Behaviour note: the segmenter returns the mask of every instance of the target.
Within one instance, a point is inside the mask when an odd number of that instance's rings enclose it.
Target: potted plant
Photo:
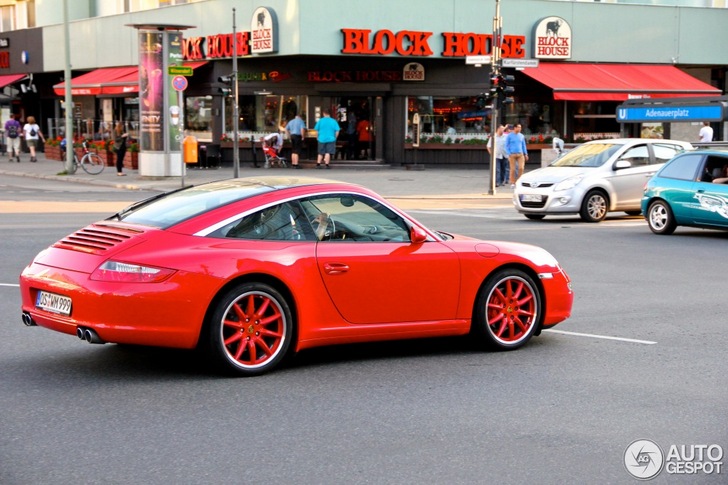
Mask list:
[[[62,139],[59,135],[59,137],[51,138],[46,139],[44,146],[44,152],[47,159],[54,160],[63,160],[62,152],[60,147],[60,143]]]
[[[133,169],[138,171],[138,164],[139,146],[137,142],[132,142],[128,145],[127,150],[125,155],[123,164],[125,168]]]

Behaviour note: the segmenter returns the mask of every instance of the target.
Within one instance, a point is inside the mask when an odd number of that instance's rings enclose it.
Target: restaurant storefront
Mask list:
[[[229,151],[235,126],[244,150],[243,159],[249,158],[250,141],[280,129],[294,114],[301,114],[310,131],[325,110],[329,110],[341,126],[337,158],[341,160],[364,159],[389,164],[479,164],[487,160],[485,146],[493,116],[490,104],[478,100],[489,93],[489,67],[466,64],[467,56],[486,56],[492,53],[492,37],[482,22],[474,22],[449,7],[424,30],[413,15],[392,15],[383,21],[357,20],[358,16],[329,14],[326,22],[316,21],[316,12],[306,9],[287,11],[282,2],[271,2],[272,7],[237,10],[243,27],[237,34],[239,120],[233,120],[233,101],[221,91],[220,77],[232,74],[232,33],[216,28],[212,32],[193,27],[185,31],[183,52],[185,63],[198,63],[184,93],[184,127],[202,142]],[[568,2],[525,1],[532,9],[520,10],[517,20],[509,4],[503,6],[503,16],[508,20],[501,43],[504,60],[538,62],[503,69],[515,77],[514,102],[500,111],[498,122],[521,123],[531,150],[547,147],[556,135],[570,142],[621,135],[614,113],[620,102],[637,97],[715,96],[722,93],[725,66],[650,62],[666,57],[650,53],[665,48],[660,36],[670,36],[671,29],[654,33],[654,45],[629,53],[591,38],[590,28],[573,20],[585,12],[606,12],[602,6]],[[88,95],[96,112],[110,110],[113,118],[133,122],[138,117],[136,92]],[[196,7],[182,5],[154,11],[154,21],[189,19]],[[226,8],[235,2],[221,0],[210,3],[210,26],[230,24]],[[657,22],[688,17],[692,11],[657,8],[644,10]],[[306,157],[314,157],[315,133],[311,132]],[[420,120],[419,140],[414,140],[414,116]],[[416,3],[406,2],[391,8],[402,12]],[[625,6],[613,6],[609,15],[620,15]],[[132,20],[143,24],[145,12],[139,12]],[[327,8],[328,2],[316,3],[314,11]],[[624,56],[626,63],[602,62]],[[360,133],[355,127],[362,122],[367,127]]]

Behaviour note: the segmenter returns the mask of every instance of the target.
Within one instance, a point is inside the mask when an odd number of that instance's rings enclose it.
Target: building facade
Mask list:
[[[492,102],[478,103],[490,93],[490,65],[475,62],[493,53],[494,0],[408,0],[397,2],[378,0],[346,5],[330,0],[272,0],[265,3],[225,0],[135,2],[124,0],[116,2],[80,2],[70,16],[70,30],[74,132],[99,137],[116,119],[126,122],[134,133],[140,124],[138,31],[132,25],[180,25],[184,38],[181,63],[192,68],[184,94],[184,127],[203,142],[224,146],[233,133],[233,103],[219,79],[233,72],[233,26],[235,22],[239,116],[237,130],[244,141],[278,129],[295,114],[301,114],[310,129],[326,109],[340,122],[340,158],[365,158],[395,165],[412,163],[473,164],[486,161],[483,145],[492,122]],[[715,48],[728,41],[726,2],[596,2],[544,0],[499,1],[503,21],[500,46],[506,73],[513,76],[513,103],[502,106],[497,122],[520,123],[534,150],[557,136],[573,141],[627,134],[637,136],[670,136],[694,142],[698,123],[624,125],[616,121],[616,106],[629,99],[718,96],[726,92],[727,51]],[[5,83],[3,121],[10,112],[36,116],[50,135],[62,133],[65,56],[62,2],[34,0],[36,7],[49,3],[34,17],[40,27],[7,31],[5,48],[0,38],[0,62],[4,53],[12,62],[0,68],[0,84]],[[716,134],[724,139],[723,123],[715,122]]]

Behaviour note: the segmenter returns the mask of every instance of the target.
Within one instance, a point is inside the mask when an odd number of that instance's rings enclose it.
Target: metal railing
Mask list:
[[[73,131],[74,137],[82,137],[88,139],[99,140],[111,138],[113,129],[115,122],[106,122],[102,120],[90,119],[73,119]],[[44,133],[48,139],[64,136],[66,131],[65,126],[65,119],[61,118],[47,118],[46,123],[47,128]],[[128,121],[123,123],[125,128],[125,132],[132,138],[138,138],[139,130],[139,121]]]

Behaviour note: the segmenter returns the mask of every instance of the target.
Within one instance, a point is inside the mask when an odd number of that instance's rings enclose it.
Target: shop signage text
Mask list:
[[[230,34],[217,34],[204,37],[197,37],[185,38],[183,41],[183,56],[185,60],[199,60],[230,57],[233,57],[233,40],[231,32]],[[242,57],[250,54],[249,44],[250,32],[236,32],[237,50],[237,56]]]
[[[0,69],[6,69],[10,68],[10,53],[7,51],[2,51],[4,52],[0,52]]]
[[[10,42],[9,38],[0,38],[0,48],[6,48],[10,47]]]
[[[308,82],[328,82],[332,83],[347,82],[395,82],[403,80],[403,76],[402,71],[381,71],[371,70],[349,71],[341,70],[343,71],[309,71],[307,77]]]
[[[705,121],[722,121],[726,107],[721,105],[704,106],[694,105],[677,105],[673,106],[664,106],[660,107],[648,106],[633,107],[619,106],[617,110],[617,122],[650,122]]]
[[[571,48],[572,34],[570,24],[562,18],[553,16],[544,18],[535,26],[534,33],[534,53],[536,58],[545,59],[566,59],[571,58]]]
[[[254,12],[251,18],[250,26],[251,50],[253,54],[261,54],[274,53],[278,51],[278,41],[277,43],[278,27],[277,17],[274,10],[264,7],[258,7]]]
[[[402,77],[403,81],[425,81],[425,70],[423,65],[419,63],[413,62],[407,64],[403,69],[402,73]]]
[[[343,40],[342,54],[371,55],[394,55],[426,57],[434,55],[430,43],[433,33],[425,31],[411,31],[407,30],[395,32],[388,30],[373,31],[368,29],[341,29]],[[457,57],[490,55],[492,50],[492,34],[445,32],[441,34],[442,44],[441,56],[448,57]],[[518,58],[526,56],[523,47],[526,37],[505,35],[501,46],[503,57],[511,57]]]

